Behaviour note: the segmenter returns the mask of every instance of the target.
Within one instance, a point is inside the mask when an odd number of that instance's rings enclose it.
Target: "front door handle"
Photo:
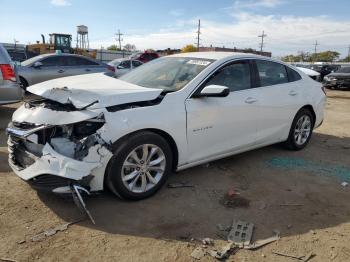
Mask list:
[[[64,73],[65,71],[61,69],[62,70],[58,70],[58,73]]]
[[[296,96],[297,94],[297,92],[293,90],[292,89],[289,93],[290,96]]]
[[[252,97],[248,97],[245,101],[245,103],[251,104],[257,102],[258,100]]]

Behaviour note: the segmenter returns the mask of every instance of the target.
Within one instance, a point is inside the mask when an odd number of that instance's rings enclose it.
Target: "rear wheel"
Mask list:
[[[134,200],[140,200],[149,197],[158,191],[165,182],[171,172],[172,162],[172,152],[170,146],[164,138],[152,132],[140,132],[127,139],[118,146],[109,164],[106,180],[107,185],[112,192],[125,199]]]
[[[308,109],[304,108],[303,107],[296,115],[294,119],[290,130],[288,139],[285,143],[288,148],[292,150],[300,150],[304,148],[308,143],[311,137],[313,131],[314,123],[314,118],[312,113]]]

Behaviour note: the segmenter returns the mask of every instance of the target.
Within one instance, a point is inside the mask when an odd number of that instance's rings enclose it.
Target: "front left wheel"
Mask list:
[[[114,193],[122,198],[130,200],[140,200],[151,196],[157,192],[165,182],[167,178],[170,174],[172,169],[172,151],[166,140],[161,136],[152,132],[145,131],[132,135],[119,144],[109,164],[107,172],[106,183],[109,189]]]

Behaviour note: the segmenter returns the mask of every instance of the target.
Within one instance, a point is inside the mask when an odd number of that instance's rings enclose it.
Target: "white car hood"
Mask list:
[[[89,105],[89,109],[97,109],[106,107],[134,102],[147,101],[155,99],[161,94],[162,90],[158,89],[147,88],[125,82],[109,76],[107,76],[103,73],[98,73],[94,74],[90,74],[67,77],[47,81],[28,87],[28,91],[36,95],[65,104],[71,104],[78,109],[84,108]]]

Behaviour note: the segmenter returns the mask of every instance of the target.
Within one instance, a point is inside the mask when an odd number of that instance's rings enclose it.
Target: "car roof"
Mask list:
[[[223,59],[229,57],[233,57],[237,58],[244,57],[266,58],[268,57],[265,57],[261,56],[247,53],[231,52],[219,52],[212,51],[208,52],[197,52],[181,53],[168,56],[171,57],[185,57],[203,59],[209,59],[218,60]]]

